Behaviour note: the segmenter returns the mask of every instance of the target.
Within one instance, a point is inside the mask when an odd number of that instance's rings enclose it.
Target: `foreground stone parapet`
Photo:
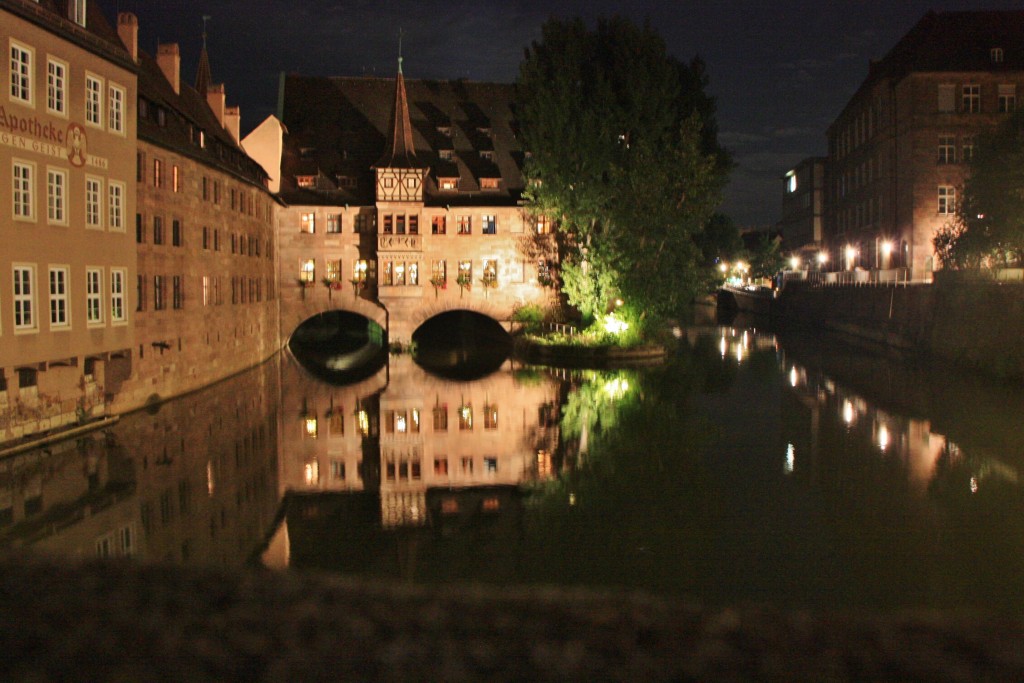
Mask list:
[[[635,594],[534,588],[416,587],[301,574],[250,571],[238,573],[118,564],[63,565],[9,558],[0,562],[0,678],[7,680],[641,680],[926,680],[931,681],[1020,680],[1024,671],[1021,618],[986,614],[922,612],[886,614],[785,611],[768,607],[708,608],[689,602]]]

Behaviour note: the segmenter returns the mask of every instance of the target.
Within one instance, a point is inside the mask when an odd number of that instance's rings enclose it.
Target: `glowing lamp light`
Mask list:
[[[822,251],[818,253],[817,258],[818,263],[823,265],[829,261],[829,257],[827,252]]]
[[[890,442],[890,436],[887,428],[885,425],[881,425],[878,430],[878,443],[879,447],[882,451],[886,450]]]
[[[845,250],[846,257],[849,259],[852,259],[856,257],[858,252],[856,248],[852,245],[848,245]]]
[[[798,270],[801,262],[799,257],[793,256],[790,261],[791,270]]]
[[[316,417],[306,417],[305,420],[305,430],[307,435],[314,438],[317,436],[318,430],[318,425]]]
[[[629,327],[628,323],[615,317],[614,314],[608,314],[605,318],[603,324],[606,331],[611,334],[620,334],[626,331]]]
[[[628,380],[620,377],[610,380],[605,384],[604,389],[605,393],[612,399],[618,399],[624,396],[628,391],[630,386]]]
[[[888,257],[892,252],[894,247],[893,243],[889,241],[886,241],[881,243],[881,250],[884,256]]]
[[[719,269],[724,275],[728,270],[728,264],[724,262],[723,262],[719,264]]]
[[[855,413],[853,405],[849,400],[843,402],[842,411],[842,418],[847,425],[852,425],[855,419]]]

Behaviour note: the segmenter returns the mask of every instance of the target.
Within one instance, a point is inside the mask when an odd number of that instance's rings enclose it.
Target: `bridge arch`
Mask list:
[[[286,347],[295,331],[308,320],[324,313],[333,312],[353,313],[368,319],[387,331],[388,327],[388,316],[386,311],[379,305],[362,297],[356,296],[349,292],[315,292],[307,291],[304,298],[281,307],[281,316],[280,325],[282,342]]]
[[[428,321],[445,313],[460,311],[465,311],[489,318],[502,326],[508,332],[512,309],[506,305],[497,305],[487,299],[468,298],[462,299],[447,298],[437,299],[419,307],[406,317],[399,319],[393,317],[388,337],[393,341],[411,340],[414,333]]]

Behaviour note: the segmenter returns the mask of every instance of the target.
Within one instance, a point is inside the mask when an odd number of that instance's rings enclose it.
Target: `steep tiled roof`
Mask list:
[[[388,156],[395,132],[393,112],[398,84],[391,78],[344,77],[287,76],[283,96],[283,122],[287,130],[282,168],[282,196],[290,203],[330,204],[347,203],[368,205],[374,202],[374,177],[372,169]],[[411,144],[415,152],[416,166],[429,168],[424,197],[427,204],[470,205],[514,204],[520,198],[524,184],[521,169],[524,154],[514,132],[513,85],[464,81],[403,80],[408,108]],[[305,166],[313,159],[324,178],[356,174],[357,186],[315,192],[295,187],[294,178],[300,166]],[[439,190],[437,178],[459,178],[459,192]],[[501,178],[497,190],[481,190],[480,178]]]
[[[133,68],[132,62],[117,33],[105,17],[99,2],[89,2],[86,6],[86,19],[84,28],[68,18],[68,0],[38,0],[34,2],[20,2],[9,0],[0,0],[0,8],[12,12],[49,30],[58,32],[65,38],[105,58],[119,62],[129,69]]]
[[[203,95],[182,80],[177,94],[153,58],[140,50],[138,84],[140,100],[145,101],[145,111],[141,106],[138,118],[138,138],[173,150],[260,186],[264,184],[267,175],[263,168],[249,157],[218,120]],[[200,145],[200,131],[204,144]]]
[[[376,163],[374,167],[383,168],[422,168],[421,164],[417,161],[404,80],[400,59],[398,72],[395,81],[395,93],[391,123],[387,131],[387,143],[384,154]]]
[[[879,61],[872,64],[868,80],[884,76],[899,79],[911,72],[987,71],[1007,70],[1011,71],[1024,69],[1024,11],[956,11],[952,12],[929,12]],[[1004,60],[994,63],[990,53],[993,48],[1002,48]]]

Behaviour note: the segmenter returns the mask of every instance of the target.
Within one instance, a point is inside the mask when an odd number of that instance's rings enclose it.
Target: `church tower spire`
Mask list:
[[[206,26],[211,17],[204,14],[202,18],[203,22],[202,46],[197,70],[195,89],[206,98],[212,78],[207,49],[207,35]]]
[[[413,140],[413,130],[411,124],[403,71],[403,58],[401,54],[401,33],[400,31],[398,66],[393,111],[389,128],[386,132],[388,139],[384,154],[374,166],[378,168],[421,168],[416,158]]]

